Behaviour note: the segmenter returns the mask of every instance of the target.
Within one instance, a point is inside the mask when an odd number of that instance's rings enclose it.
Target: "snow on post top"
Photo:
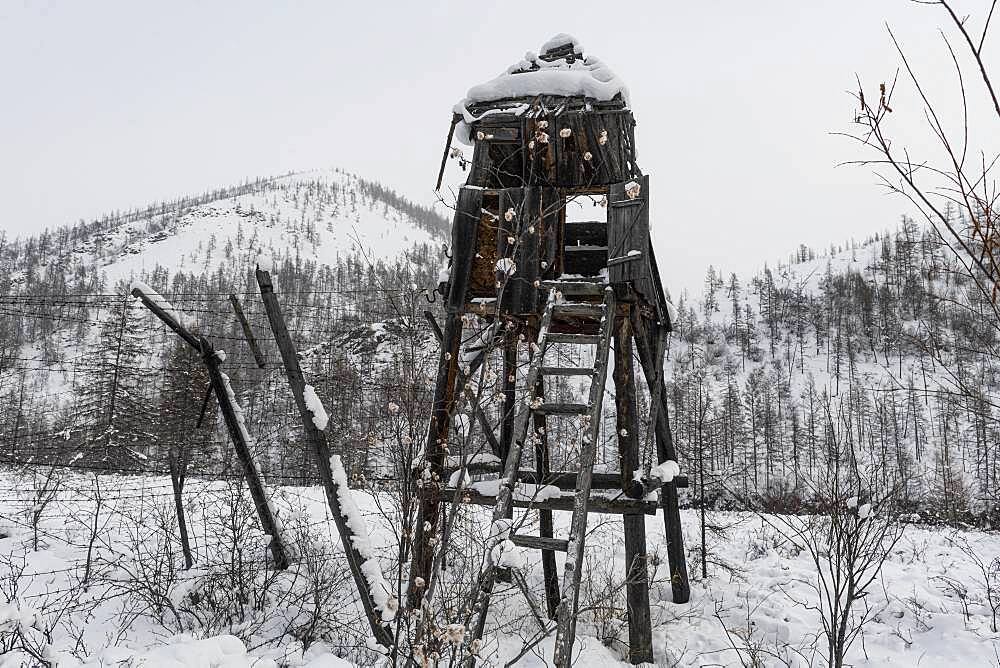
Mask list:
[[[591,98],[601,101],[609,101],[620,94],[625,107],[629,107],[629,92],[623,81],[612,72],[610,68],[597,58],[584,55],[582,45],[571,35],[560,33],[545,43],[540,56],[530,51],[520,60],[494,79],[471,88],[464,99],[456,105],[455,112],[462,114],[467,124],[476,120],[466,109],[471,104],[505,99],[549,95],[572,97],[577,96]]]
[[[574,37],[566,33],[558,33],[542,45],[540,50],[543,58],[552,53],[556,53],[568,47],[577,57],[581,57],[583,53],[583,45]]]

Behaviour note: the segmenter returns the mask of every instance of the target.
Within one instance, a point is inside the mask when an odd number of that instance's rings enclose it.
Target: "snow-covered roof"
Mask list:
[[[597,58],[584,54],[582,45],[571,35],[560,33],[542,45],[542,56],[529,52],[519,61],[495,78],[471,88],[464,99],[456,105],[455,112],[463,115],[467,123],[475,120],[467,110],[468,105],[510,98],[532,97],[537,95],[576,96],[591,98],[601,101],[609,101],[620,94],[625,105],[629,106],[628,90],[623,81],[612,72],[610,68]]]

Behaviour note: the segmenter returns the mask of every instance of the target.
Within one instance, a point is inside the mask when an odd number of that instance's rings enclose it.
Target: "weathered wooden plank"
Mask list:
[[[655,515],[659,505],[654,501],[637,500],[624,497],[609,497],[594,495],[588,499],[588,512],[599,514],[617,514],[621,515],[636,514]],[[513,507],[557,511],[574,512],[575,497],[568,494],[561,496],[532,501],[528,499],[516,498],[511,501]],[[460,496],[462,503],[495,507],[498,502],[497,497],[485,495],[470,489],[465,489]],[[450,487],[442,490],[446,499],[450,499],[456,490]],[[564,578],[564,588],[566,583]]]
[[[614,379],[616,394],[616,432],[619,450],[621,487],[630,498],[643,498],[643,485],[634,480],[634,471],[640,468],[636,390],[632,356],[633,352],[631,323],[628,317],[618,316],[615,323]],[[643,518],[624,517],[627,617],[629,626],[629,661],[634,664],[652,661],[652,642],[649,606],[648,575],[646,564],[645,526]]]
[[[567,333],[556,333],[554,332],[549,335],[549,343],[559,343],[583,345],[584,344],[597,344],[599,341],[599,335]]]
[[[564,271],[568,274],[584,276],[596,276],[608,266],[608,248],[601,246],[590,246],[574,245],[564,247]]]
[[[495,169],[490,154],[490,142],[476,141],[474,147],[473,158],[467,183],[469,185],[481,187],[496,187],[494,179]]]
[[[515,412],[517,407],[516,396],[516,377],[518,362],[518,331],[511,326],[504,328],[503,364],[502,371],[503,375],[502,384],[503,402],[501,420],[501,459],[504,463],[505,470],[515,434]],[[502,569],[497,575],[497,579],[502,582],[510,582],[510,569]],[[511,507],[504,516],[508,519],[513,517]]]
[[[463,318],[457,309],[448,313],[439,358],[433,405],[424,452],[424,456],[432,474],[437,474],[441,480],[446,453],[445,447],[448,442],[450,422],[458,375]],[[435,536],[438,529],[441,498],[441,485],[437,482],[430,482],[420,486],[419,491],[420,504],[414,534],[410,578],[407,595],[408,607],[412,610],[419,610],[423,594],[423,587],[416,585],[419,577],[425,584],[430,582],[433,569]]]
[[[488,187],[495,188],[501,188],[518,187],[523,185],[523,175],[525,154],[521,143],[489,141],[489,151],[491,166],[491,178]]]
[[[541,218],[537,217],[530,203],[529,188],[507,188],[499,192],[500,228],[497,243],[499,257],[511,258],[516,266],[516,272],[511,276],[498,273],[497,280],[503,282],[501,306],[502,312],[516,314],[535,313],[538,306],[538,292],[534,284],[539,274],[539,251]]]
[[[658,325],[638,317],[633,320],[635,335],[635,345],[647,384],[654,387],[654,394],[660,398],[654,417],[654,431],[657,447],[657,457],[660,462],[668,460],[677,461],[677,455],[674,447],[668,419],[668,407],[665,393],[655,390],[656,385],[663,383],[662,372],[663,365],[662,354],[663,346],[658,345],[661,333]],[[680,518],[677,479],[662,486],[660,499],[663,512],[667,547],[668,565],[670,569],[673,598],[675,603],[686,603],[690,598],[690,586]]]
[[[435,191],[440,190],[443,177],[449,155],[454,134],[455,127],[462,118],[459,114],[453,114],[453,116],[445,144],[435,188]]]
[[[449,283],[448,302],[449,312],[459,312],[464,306],[474,259],[477,253],[477,238],[482,209],[483,189],[463,187],[459,192],[452,231],[452,263]]]
[[[388,647],[392,645],[393,637],[388,627],[382,622],[394,619],[396,610],[392,609],[380,612],[371,591],[372,587],[361,568],[367,559],[356,549],[353,528],[343,514],[339,495],[350,491],[341,489],[332,472],[331,453],[324,431],[316,425],[313,412],[306,403],[305,395],[306,381],[299,362],[298,353],[286,325],[269,272],[257,268],[256,277],[264,307],[282,359],[287,379],[294,398],[307,439],[310,443],[321,482],[325,491],[328,505],[335,524],[373,636],[379,644]],[[367,535],[359,538],[367,541]]]
[[[630,251],[627,255],[609,258],[607,261],[607,266],[610,267],[629,262],[640,262],[643,258],[643,253],[640,251]]]
[[[594,280],[574,280],[542,281],[540,286],[544,289],[556,289],[566,297],[597,297],[602,296],[607,285],[602,279],[596,279]]]
[[[528,185],[548,185],[553,186],[557,183],[556,174],[556,159],[552,137],[553,118],[547,117],[537,117],[528,121],[528,134],[525,138],[528,142],[528,153],[530,163]]]
[[[483,123],[478,126],[484,133],[484,140],[496,143],[520,143],[521,139],[521,130],[519,126],[511,125],[496,125],[489,123]]]
[[[277,569],[284,570],[290,565],[290,556],[280,529],[275,517],[258,468],[254,459],[241,411],[234,397],[227,377],[222,373],[218,356],[206,337],[201,337],[200,344],[203,359],[209,372],[209,377],[235,451],[243,469],[248,488],[260,521],[262,530],[271,537],[270,548]]]
[[[563,490],[575,490],[577,472],[567,471],[553,471],[542,477],[534,471],[526,470],[518,471],[518,480],[523,483],[555,486]],[[603,490],[621,489],[621,477],[619,473],[609,473],[593,472],[592,477],[592,489]],[[643,493],[642,498],[661,487],[661,483],[655,480],[643,481]],[[685,488],[689,485],[688,477],[681,475],[674,478],[673,484],[679,488]]]
[[[290,565],[290,556],[286,547],[252,452],[241,409],[237,403],[227,376],[220,370],[220,358],[209,340],[203,336],[197,337],[175,318],[173,313],[167,311],[150,296],[137,287],[130,294],[140,299],[147,308],[200,354],[208,371],[212,391],[215,395],[229,435],[241,467],[263,531],[272,538],[269,545],[276,568],[283,570]]]
[[[582,152],[578,147],[578,139],[582,137],[575,120],[580,116],[576,114],[570,114],[554,119],[555,126],[552,140],[555,145],[557,158],[556,177],[558,185],[573,185],[582,183]],[[562,134],[568,134],[565,138]]]
[[[236,316],[244,333],[244,337],[248,344],[258,368],[265,368],[266,363],[260,349],[249,323],[244,313],[238,298],[235,294],[230,294],[229,299],[233,307]]]
[[[558,539],[550,537],[536,536],[520,534],[514,534],[509,539],[517,546],[532,549],[566,552],[568,541],[564,539]]]
[[[608,228],[606,222],[598,221],[583,221],[579,222],[567,222],[565,226],[565,240],[566,246],[583,245],[601,246],[606,247],[608,240]]]
[[[640,190],[638,196],[633,198],[626,193],[626,183],[616,183],[611,186],[608,229],[609,257],[614,258],[634,256],[634,253],[644,253],[650,248],[649,225],[649,184],[648,175],[636,180]],[[609,280],[614,286],[629,283],[650,303],[656,303],[657,295],[652,290],[648,260],[641,257],[638,261],[620,262],[609,266]]]
[[[596,317],[600,316],[603,312],[599,304],[580,302],[564,302],[556,305],[556,311],[559,317],[572,316],[577,316]]]
[[[165,310],[152,298],[137,287],[131,289],[131,294],[141,300],[145,307],[153,313],[193,349],[200,352],[201,348],[200,340],[179,322],[175,319],[173,314]]]
[[[589,367],[551,367],[547,366],[542,368],[542,374],[548,376],[588,376],[593,374],[593,369]]]

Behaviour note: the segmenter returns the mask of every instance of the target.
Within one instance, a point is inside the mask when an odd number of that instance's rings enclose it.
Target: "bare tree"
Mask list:
[[[808,600],[791,599],[796,603],[819,614],[827,644],[827,665],[833,668],[842,668],[847,651],[866,625],[881,610],[868,603],[867,595],[888,557],[902,536],[904,525],[899,508],[897,485],[877,490],[875,482],[885,479],[877,472],[866,475],[851,467],[839,468],[820,482],[810,485],[816,511],[809,514],[760,514],[761,518],[797,549],[809,555],[815,569],[813,576],[806,584],[815,591],[815,597]],[[834,447],[839,447],[839,434],[832,428],[827,431]],[[829,409],[826,417],[830,424],[836,424]]]
[[[945,22],[940,34],[955,71],[957,101],[961,109],[961,123],[950,124],[942,109],[956,101],[934,97],[890,27],[889,34],[922,107],[918,110],[897,108],[896,115],[918,113],[923,115],[932,141],[923,144],[922,153],[912,153],[896,135],[889,120],[894,111],[893,97],[898,82],[881,83],[877,95],[867,94],[859,77],[856,96],[860,109],[853,120],[859,129],[847,134],[875,154],[853,163],[875,167],[885,188],[910,200],[958,260],[966,275],[991,308],[996,321],[1000,325],[1000,265],[998,259],[1000,236],[997,206],[998,191],[994,171],[999,155],[991,152],[986,139],[997,134],[995,128],[977,135],[970,119],[977,118],[985,99],[987,126],[1000,120],[1000,105],[988,61],[983,54],[997,0],[992,2],[980,28],[974,30],[969,17],[960,17],[949,0],[913,0],[916,4],[933,6],[942,10]],[[941,151],[935,159],[929,152],[935,144]]]

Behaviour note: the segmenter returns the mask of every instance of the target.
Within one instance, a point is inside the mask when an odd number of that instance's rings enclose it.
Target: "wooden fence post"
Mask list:
[[[256,339],[239,301],[238,297],[234,294],[230,294],[229,299],[239,322],[244,333],[245,338],[250,348],[256,364],[261,369],[265,368],[266,364]]]
[[[363,570],[364,563],[375,558],[371,555],[362,555],[355,546],[355,533],[344,514],[339,495],[350,493],[348,489],[341,489],[332,472],[330,449],[324,432],[315,424],[314,415],[305,398],[306,383],[299,363],[298,354],[283,317],[269,272],[257,268],[256,277],[267,316],[282,358],[287,378],[300,414],[305,433],[314,453],[318,472],[325,491],[328,504],[335,523],[370,626],[377,642],[386,647],[392,646],[393,635],[383,622],[393,619],[398,605],[389,589],[385,593],[388,597],[381,612],[373,596],[373,588],[386,586],[382,578],[367,579],[366,570],[374,568],[370,565]],[[360,540],[367,541],[369,536],[358,536]],[[375,562],[374,570],[379,568]]]
[[[161,296],[142,286],[133,286],[132,295],[140,299],[147,308],[200,354],[208,370],[212,389],[215,394],[234,448],[243,468],[244,475],[263,531],[271,537],[270,548],[276,567],[280,570],[286,569],[291,561],[281,533],[281,528],[269,500],[258,468],[253,458],[250,444],[252,440],[243,420],[242,413],[228,378],[220,369],[220,356],[205,337],[196,337],[180,323]]]

